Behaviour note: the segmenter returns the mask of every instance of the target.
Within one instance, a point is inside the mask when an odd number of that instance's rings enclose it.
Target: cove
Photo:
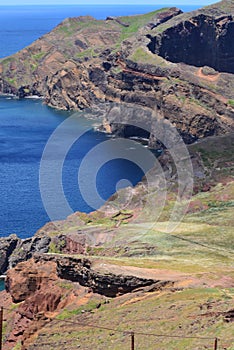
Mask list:
[[[20,100],[7,97],[0,97],[0,189],[1,193],[0,210],[0,238],[14,233],[23,238],[29,237],[50,220],[44,208],[40,194],[39,181],[39,170],[41,158],[44,148],[50,136],[54,131],[72,113],[54,110],[48,107],[39,100],[24,99]],[[86,119],[84,114],[79,113],[75,127],[81,130],[82,137],[72,145],[66,155],[62,172],[62,180],[64,194],[73,211],[89,212],[94,210],[83,198],[80,192],[77,176],[80,164],[87,154],[91,150],[101,143],[110,139],[106,134],[94,131],[93,124],[98,121]],[[100,163],[100,169],[95,176],[97,191],[105,201],[115,192],[117,183],[125,187],[130,183],[134,185],[139,182],[144,174],[138,166],[132,162],[123,158],[111,157],[111,153],[116,154],[115,150],[108,146],[105,150],[108,161]],[[89,163],[87,178],[92,172],[92,159],[89,159]],[[67,218],[60,213],[58,220]],[[89,183],[85,184],[87,191],[89,190]],[[86,174],[84,174],[82,182],[86,180]],[[69,129],[66,136],[69,137]]]

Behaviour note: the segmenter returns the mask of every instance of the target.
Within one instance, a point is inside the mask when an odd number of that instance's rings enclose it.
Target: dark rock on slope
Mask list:
[[[62,258],[56,258],[57,266],[57,270],[58,276],[62,279],[71,280],[69,281],[78,282],[83,286],[87,286],[92,289],[93,292],[110,297],[115,297],[115,296],[131,292],[135,289],[144,287],[161,282],[151,279],[147,279],[141,278],[134,276],[128,276],[116,275],[112,273],[102,274],[97,271],[93,270],[91,262],[87,259],[76,259],[72,257]]]
[[[47,291],[47,285],[50,281],[63,280],[67,280],[73,282],[78,282],[81,286],[90,288],[94,292],[109,297],[117,297],[115,296],[131,292],[136,289],[154,285],[154,289],[159,289],[170,282],[165,280],[161,281],[148,278],[141,278],[136,275],[130,275],[122,274],[118,275],[111,272],[101,273],[96,269],[91,260],[84,258],[69,257],[56,255],[46,255],[38,254],[30,261],[18,264],[15,268],[8,271],[6,281],[6,289],[11,295],[14,302],[18,303],[23,301],[34,295],[37,290],[41,292],[44,287]]]
[[[232,131],[234,114],[233,105],[234,78],[233,71],[233,24],[234,0],[223,0],[221,2],[190,13],[182,13],[177,8],[164,9],[144,15],[130,17],[108,18],[104,21],[98,21],[91,17],[83,17],[66,19],[51,32],[16,54],[0,61],[0,92],[5,93],[14,93],[21,97],[34,94],[44,97],[45,102],[52,107],[68,110],[83,109],[99,110],[102,115],[107,103],[130,103],[160,111],[161,118],[169,119],[182,135],[185,141],[189,143],[206,136],[219,135]]]
[[[10,235],[9,237],[0,239],[0,275],[6,272],[7,269],[9,264],[9,260],[10,256],[11,256],[20,240],[16,235]]]
[[[233,41],[234,29],[234,19],[232,15],[225,14],[215,17],[201,13],[202,14],[195,15],[186,20],[182,20],[177,24],[171,26],[162,33],[155,36],[149,36],[150,40],[148,47],[150,51],[164,58],[169,61],[177,63],[182,62],[191,65],[199,67],[207,65],[220,72],[234,73],[234,45]]]
[[[0,239],[0,274],[4,274],[8,268],[11,268],[15,266],[20,262],[25,261],[31,258],[35,252],[45,253],[49,251],[49,247],[51,239],[48,235],[36,235],[31,238],[26,239],[22,239],[22,240],[15,235],[11,235],[8,237]]]
[[[170,281],[164,278],[160,280],[138,277],[138,273],[133,271],[132,275],[122,274],[117,274],[107,271],[102,275],[92,261],[85,258],[81,258],[39,254],[29,261],[18,264],[15,268],[8,271],[6,281],[6,290],[10,295],[14,303],[19,304],[15,313],[13,322],[14,326],[8,335],[7,342],[4,343],[4,348],[9,349],[19,341],[22,345],[22,349],[28,349],[26,343],[32,341],[34,335],[59,312],[76,299],[80,297],[80,301],[84,303],[95,293],[100,293],[100,295],[96,294],[96,298],[98,297],[99,303],[96,308],[100,307],[102,300],[106,301],[106,297],[114,297],[138,290],[150,292],[151,291],[161,290],[165,287],[173,287],[175,281],[173,277]],[[109,270],[112,268],[106,265]]]

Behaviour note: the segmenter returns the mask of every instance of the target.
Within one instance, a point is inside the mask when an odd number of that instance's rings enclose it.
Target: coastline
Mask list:
[[[233,338],[230,322],[234,321],[233,300],[234,281],[231,266],[233,253],[230,243],[233,237],[233,207],[234,187],[233,176],[234,148],[233,117],[234,98],[228,89],[234,82],[234,75],[191,65],[170,63],[156,55],[154,44],[159,35],[164,43],[171,32],[178,33],[177,19],[168,19],[169,13],[157,14],[149,19],[144,18],[144,26],[132,37],[122,43],[122,53],[102,49],[103,37],[107,41],[111,33],[105,27],[116,30],[121,39],[135,28],[137,17],[121,23],[109,22],[102,25],[99,49],[94,54],[88,50],[82,33],[78,37],[69,29],[81,27],[86,39],[94,35],[97,23],[87,17],[81,23],[65,20],[58,31],[48,35],[62,46],[66,53],[68,37],[78,52],[68,53],[80,59],[74,62],[54,53],[53,48],[46,56],[47,47],[32,46],[34,50],[26,52],[28,62],[23,66],[23,55],[17,54],[14,62],[3,65],[9,85],[14,77],[19,86],[16,98],[7,96],[10,105],[31,105],[32,125],[25,131],[33,137],[27,148],[32,148],[38,134],[43,135],[36,106],[44,105],[43,109],[63,111],[89,110],[87,119],[91,118],[94,109],[100,119],[105,115],[102,126],[93,125],[93,129],[113,139],[120,138],[125,150],[117,153],[112,139],[108,144],[108,160],[112,160],[111,148],[116,156],[126,157],[128,151],[136,148],[127,142],[140,142],[144,147],[153,148],[159,162],[147,171],[139,184],[120,189],[107,200],[99,210],[86,213],[77,211],[62,220],[48,222],[29,238],[23,239],[13,235],[0,239],[0,286],[1,304],[4,308],[4,349],[43,350],[80,348],[84,349],[128,348],[130,338],[137,337],[137,347],[144,349],[155,349],[155,339],[158,349],[208,349],[219,342],[219,348],[231,349]],[[109,140],[97,134],[100,143],[90,144],[91,172],[95,173],[95,166],[107,162],[104,150],[97,148],[97,153],[91,151]],[[204,17],[195,16],[188,20],[183,14],[182,38],[186,29],[190,29],[201,22],[202,37],[204,33]],[[167,127],[170,123],[178,130],[188,152],[182,152],[178,146],[181,140]],[[20,69],[27,71],[28,79],[35,79],[34,83],[21,85]],[[81,174],[86,187],[94,188],[88,171]],[[56,157],[64,147],[66,140],[60,136],[56,145]],[[56,192],[50,184],[50,195],[53,209],[62,202],[51,197]],[[28,231],[33,215],[31,201],[36,197],[29,196],[30,219],[25,221]],[[130,161],[148,160],[146,154],[138,152],[135,159],[131,153]],[[77,186],[76,152],[68,169],[68,176],[72,177],[71,165],[74,165]],[[37,92],[45,101],[21,101],[34,98]],[[19,134],[28,120],[23,119],[18,122]],[[176,206],[180,209],[185,201],[187,206],[175,216]],[[15,159],[28,158],[22,150]],[[191,29],[190,43],[195,45],[193,33]],[[48,126],[50,119],[45,118],[41,124]],[[109,172],[109,179],[114,177],[113,167]],[[48,67],[57,69],[57,73],[50,73]],[[20,207],[26,212],[25,203],[20,202]],[[7,160],[10,148],[6,142]],[[83,120],[82,127],[86,130],[87,123]],[[39,78],[35,78],[35,72],[42,74]],[[28,169],[25,161],[21,169]],[[178,48],[183,44],[177,39]],[[31,74],[26,69],[33,67]],[[14,203],[18,195],[14,192]],[[70,129],[65,130],[70,137]],[[71,183],[73,192],[76,187]],[[20,143],[17,137],[17,148]],[[161,25],[164,30],[157,29]]]

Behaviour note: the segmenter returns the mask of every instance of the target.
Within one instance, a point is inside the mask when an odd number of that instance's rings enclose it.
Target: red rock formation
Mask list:
[[[23,263],[19,263],[15,268],[8,271],[6,282],[6,291],[10,293],[12,300],[16,303],[21,303],[15,312],[10,334],[8,334],[5,349],[12,349],[12,344],[21,341],[23,350],[27,350],[27,345],[38,330],[42,328],[58,312],[80,295],[84,295],[91,292],[106,296],[113,297],[134,291],[139,288],[150,288],[153,290],[158,290],[169,284],[168,280],[156,280],[149,278],[142,278],[135,275],[117,274],[110,272],[101,273],[98,269],[92,267],[92,262],[85,258],[81,259],[73,257],[68,257],[56,255],[37,255],[32,259]]]
[[[15,313],[12,330],[8,337],[7,342],[4,346],[8,349],[12,349],[12,344],[21,340],[22,344],[48,321],[49,323],[49,314],[59,310],[66,305],[66,300],[69,300],[70,296],[73,292],[73,288],[65,291],[62,286],[62,281],[58,278],[56,270],[56,263],[53,261],[41,261],[36,263],[32,258],[31,260],[23,263],[19,263],[15,268],[8,271],[6,282],[6,289],[11,295],[13,302],[17,303],[22,302]]]

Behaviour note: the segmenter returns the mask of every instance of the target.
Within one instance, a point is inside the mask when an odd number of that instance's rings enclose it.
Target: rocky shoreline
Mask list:
[[[179,131],[187,144],[207,136],[224,134],[233,131],[234,112],[232,103],[233,99],[234,84],[232,60],[224,57],[233,57],[232,47],[229,43],[233,32],[233,1],[224,1],[190,13],[183,13],[177,8],[162,9],[151,14],[116,19],[108,18],[104,21],[98,21],[91,17],[83,17],[67,19],[50,32],[26,48],[8,58],[0,60],[0,93],[15,93],[19,98],[35,96],[42,98],[51,107],[67,110],[94,110],[102,114],[106,104],[133,104],[142,108],[146,107],[158,112],[161,118],[168,119]],[[216,55],[213,55],[210,45],[216,48]],[[212,56],[216,56],[216,62],[212,61]],[[209,36],[208,45],[204,39]],[[187,56],[183,56],[183,52],[187,52]]]
[[[152,169],[155,181],[147,188],[145,179],[134,188],[129,188],[112,196],[100,211],[88,214],[74,213],[65,220],[48,223],[28,239],[21,239],[14,235],[0,239],[0,275],[6,276],[6,290],[0,293],[1,303],[7,311],[4,321],[4,349],[70,349],[70,343],[76,348],[89,345],[88,349],[107,349],[106,339],[98,332],[94,344],[86,325],[90,322],[115,325],[116,329],[124,321],[130,330],[134,324],[148,331],[152,326],[167,333],[173,330],[176,334],[199,335],[221,334],[229,347],[231,333],[227,323],[233,322],[233,283],[231,265],[231,229],[233,222],[233,176],[234,86],[233,47],[230,43],[234,32],[234,1],[224,0],[218,3],[184,15],[178,8],[165,9],[141,16],[118,18],[107,17],[106,21],[98,21],[91,17],[68,18],[52,31],[15,55],[0,60],[0,93],[13,94],[19,98],[39,96],[51,107],[67,110],[83,110],[103,117],[103,130],[121,137],[143,138],[151,148],[166,147],[165,125],[173,125],[188,146],[194,176],[194,191],[183,220],[175,233],[164,233],[178,194],[176,169],[169,153],[165,151],[158,159],[167,180],[165,205],[158,221],[149,227],[151,213],[143,206],[150,199],[154,207],[162,203],[160,178],[156,170]],[[121,194],[131,198],[130,206],[122,211],[111,205]],[[80,323],[78,334],[71,326],[71,320]],[[162,340],[160,348],[172,349],[173,345]],[[175,146],[177,139],[173,136],[169,143]],[[150,348],[145,338],[142,348]],[[195,348],[191,341],[186,349]],[[58,321],[62,323],[62,331],[57,325]],[[200,343],[196,347],[209,348]],[[184,342],[177,346],[184,349]],[[215,47],[215,56],[210,48]],[[121,347],[124,340],[120,338]]]

